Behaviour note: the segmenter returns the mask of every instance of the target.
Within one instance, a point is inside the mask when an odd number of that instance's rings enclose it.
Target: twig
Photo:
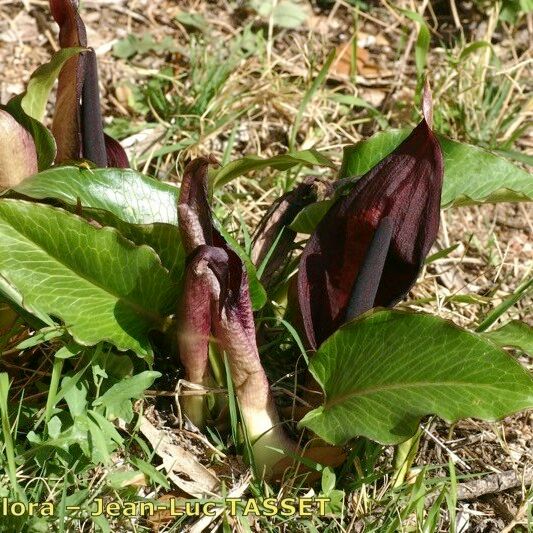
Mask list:
[[[521,473],[514,471],[506,471],[487,475],[482,478],[464,482],[457,485],[456,498],[462,501],[470,501],[475,500],[484,495],[498,493],[520,486],[528,486],[533,484],[533,466],[528,466]],[[425,503],[425,507],[430,507],[436,500],[440,494],[435,494],[428,498]]]
[[[458,484],[457,491],[457,500],[474,500],[483,495],[497,493],[522,485],[531,485],[533,482],[533,466],[525,468],[521,474],[514,471],[505,471],[500,473],[490,474],[482,478]]]

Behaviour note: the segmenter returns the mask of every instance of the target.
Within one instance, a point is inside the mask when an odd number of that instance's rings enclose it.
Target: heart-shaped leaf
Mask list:
[[[80,204],[84,207],[107,210],[123,221],[135,224],[151,224],[157,222],[177,225],[177,199],[179,192],[177,188],[163,183],[130,169],[86,169],[79,167],[66,166],[52,168],[27,179],[16,188],[16,192],[35,199],[55,198],[71,205]]]
[[[468,332],[449,322],[433,316],[400,311],[378,310],[346,324],[323,343],[311,361],[310,370],[325,392],[325,401],[323,405],[307,414],[301,423],[330,443],[341,444],[356,436],[363,436],[385,444],[395,444],[410,438],[416,431],[420,418],[429,414],[435,414],[448,421],[469,417],[493,420],[533,406],[533,381],[528,373],[510,356],[480,335]]]
[[[153,250],[145,246],[137,246],[122,237],[112,228],[96,228],[81,218],[58,208],[19,200],[1,199],[0,204],[0,276],[21,295],[24,308],[37,315],[51,315],[61,319],[77,343],[91,345],[107,340],[121,350],[130,349],[143,356],[151,356],[152,352],[148,337],[149,331],[162,325],[166,317],[174,311],[176,290],[168,273]]]

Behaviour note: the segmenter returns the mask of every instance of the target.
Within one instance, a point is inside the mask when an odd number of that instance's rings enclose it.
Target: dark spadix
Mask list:
[[[298,276],[298,300],[302,321],[309,346],[315,349],[345,322],[376,306],[392,306],[405,296],[415,282],[426,256],[437,236],[439,225],[440,201],[443,176],[443,161],[441,149],[432,129],[432,107],[430,90],[426,85],[423,100],[423,119],[404,142],[376,166],[358,180],[350,192],[336,201],[319,224],[303,250]]]
[[[262,367],[259,356],[246,270],[240,258],[225,242],[212,224],[211,212],[207,198],[207,171],[210,160],[201,158],[191,162],[186,168],[181,189],[178,210],[180,230],[188,258],[184,292],[178,312],[178,346],[187,381],[206,386],[211,380],[208,362],[209,341],[213,338],[226,355],[244,423],[253,446],[255,463],[258,467],[270,470],[282,457],[287,450],[295,450],[296,446],[285,435],[281,427],[265,373]],[[204,402],[202,396],[185,396],[182,406],[187,415],[198,425],[204,425]]]
[[[57,145],[56,162],[60,163],[68,160],[87,159],[93,162],[99,167],[113,166],[118,167],[129,167],[129,162],[125,152],[118,142],[104,134],[103,129],[99,95],[97,62],[94,50],[90,49],[78,56],[70,58],[63,67],[59,75],[57,97],[52,129]],[[79,14],[77,0],[50,0],[51,12],[60,29],[59,41],[61,48],[76,47],[87,47],[87,38],[85,26]]]

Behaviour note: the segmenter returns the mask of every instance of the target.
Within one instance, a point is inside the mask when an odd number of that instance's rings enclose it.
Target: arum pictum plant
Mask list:
[[[58,88],[52,129],[57,145],[56,162],[60,163],[71,160],[88,159],[100,167],[128,167],[129,163],[125,152],[118,142],[104,133],[100,105],[97,62],[94,50],[89,50],[69,59],[62,69],[58,79]],[[59,43],[62,48],[87,47],[87,38],[85,26],[78,12],[78,2],[74,0],[50,0],[51,12],[60,29],[59,34]]]
[[[190,382],[206,386],[212,382],[209,369],[209,342],[213,337],[219,349],[225,353],[248,437],[252,443],[255,464],[262,471],[266,468],[268,473],[288,450],[295,450],[297,446],[288,439],[281,427],[266,375],[260,361],[248,285],[248,277],[243,263],[237,254],[226,244],[212,223],[211,212],[207,198],[207,171],[210,160],[202,158],[192,161],[186,168],[179,197],[178,215],[181,235],[188,257],[184,292],[178,314],[178,343],[180,358],[185,369],[185,378]],[[205,408],[202,396],[189,396],[181,403],[185,412],[200,428],[205,424]]]
[[[527,292],[530,282],[504,302],[472,333],[432,315],[384,309],[363,313],[374,306],[393,306],[411,287],[437,234],[442,180],[442,154],[431,128],[431,103],[428,91],[424,97],[423,119],[408,138],[381,162],[366,160],[362,178],[341,181],[335,197],[295,218],[303,206],[321,197],[319,180],[309,179],[276,201],[254,237],[252,255],[258,267],[256,278],[244,251],[228,230],[214,224],[207,193],[208,158],[197,159],[188,165],[180,189],[129,169],[90,169],[61,165],[50,169],[56,150],[32,130],[46,108],[47,97],[62,64],[53,129],[59,147],[56,162],[86,158],[102,167],[126,163],[122,149],[103,134],[99,105],[96,54],[87,48],[85,29],[74,1],[51,0],[52,13],[60,28],[60,43],[63,48],[27,87],[40,94],[30,114],[24,106],[36,100],[19,95],[0,115],[0,186],[14,187],[0,197],[0,340],[18,353],[20,342],[13,328],[31,326],[29,341],[47,342],[43,352],[48,358],[54,345],[80,347],[69,359],[92,352],[113,355],[112,361],[135,354],[151,365],[155,354],[173,349],[167,334],[176,338],[186,380],[207,389],[225,384],[223,368],[228,368],[257,467],[275,475],[300,448],[283,432],[259,353],[272,351],[272,363],[302,350],[288,317],[278,320],[278,294],[287,286],[297,258],[289,258],[300,222],[310,220],[308,227],[331,206],[304,249],[296,284],[308,347],[317,350],[309,360],[309,372],[324,392],[322,405],[307,414],[299,425],[329,444],[342,446],[361,436],[386,444],[398,444],[413,436],[422,417],[432,413],[450,422],[468,416],[493,420],[532,406],[533,382],[521,365],[493,343],[499,338],[508,347],[509,332],[487,338],[480,332]],[[447,176],[443,204],[532,199],[531,178],[502,159],[469,146],[443,139]],[[77,425],[76,416],[60,418],[62,446],[74,457],[84,441],[83,451],[92,461],[106,461],[118,442],[115,431],[107,444],[102,442],[102,432],[111,433],[109,419],[133,420],[133,409],[123,409],[124,398],[138,397],[158,374],[150,370],[114,384],[90,407],[103,409],[90,423]],[[230,164],[213,178],[214,189],[241,173],[270,164],[278,171],[303,165],[332,165],[315,150],[264,159],[252,156]],[[80,364],[68,365],[56,354],[52,379],[41,384],[51,390],[45,416],[48,441],[32,442],[16,460],[19,465],[53,437],[55,413],[64,408],[57,391],[63,367],[77,374]],[[227,413],[203,391],[198,395],[181,394],[182,411],[200,428]],[[311,438],[307,458],[332,466],[346,460],[338,448],[315,446]],[[265,286],[263,303],[254,303],[262,324],[276,322],[258,347],[250,294],[261,293],[257,276]],[[364,168],[346,163],[357,159],[358,147],[352,147],[352,158],[345,157],[342,168]],[[38,357],[41,345],[27,344]],[[75,422],[74,433],[64,423],[68,418]],[[44,75],[46,91],[38,90]],[[81,388],[77,397],[89,398]]]
[[[37,172],[38,168],[36,147],[33,139],[31,135],[23,126],[19,124],[11,114],[4,110],[0,109],[0,191],[10,188],[18,184],[25,178]]]
[[[400,146],[356,182],[348,194],[340,197],[328,211],[309,240],[302,254],[298,276],[298,300],[303,326],[309,346],[314,350],[344,323],[377,306],[391,307],[406,295],[415,282],[426,257],[437,236],[439,225],[441,192],[443,181],[443,159],[438,140],[432,130],[432,109],[431,94],[426,84],[423,99],[423,119]]]

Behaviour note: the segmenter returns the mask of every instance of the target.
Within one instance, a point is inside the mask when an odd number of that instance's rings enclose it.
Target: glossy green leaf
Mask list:
[[[103,225],[116,228],[120,234],[138,245],[144,244],[150,246],[158,255],[162,264],[169,272],[176,286],[175,301],[177,301],[182,279],[184,274],[186,254],[182,244],[178,227],[172,224],[159,223],[147,224],[134,224],[125,222],[108,211],[97,209],[82,210],[81,215],[85,218],[92,219]]]
[[[214,184],[216,188],[224,185],[236,178],[251,171],[258,170],[269,167],[282,171],[285,171],[298,165],[303,165],[307,167],[320,166],[334,168],[333,162],[323,154],[314,149],[284,154],[265,159],[258,156],[254,156],[250,155],[229,163],[216,172],[214,176]]]
[[[306,206],[298,213],[293,221],[290,225],[290,228],[298,233],[309,234],[313,233],[315,231],[316,227],[320,221],[327,212],[333,203],[333,200],[322,200]]]
[[[177,225],[177,199],[179,191],[176,187],[165,184],[131,169],[108,168],[104,169],[87,169],[79,167],[67,166],[63,167],[55,167],[31,177],[15,188],[16,192],[35,199],[55,198],[71,205],[81,204],[82,208],[93,208],[107,210],[123,221],[135,224],[151,224],[157,222]]]
[[[533,355],[533,328],[527,324],[518,320],[514,320],[497,329],[492,331],[483,333],[483,335],[502,347],[514,347]]]
[[[439,135],[444,157],[444,182],[441,202],[443,207],[510,201],[533,201],[533,179],[530,174],[504,159],[478,147],[455,141]],[[344,149],[343,163],[338,178],[361,176],[373,167],[382,159],[396,148],[409,135],[409,130],[403,129],[378,133],[369,139]]]
[[[300,423],[330,443],[342,444],[351,438],[361,435],[385,444],[394,444],[407,440],[415,433],[422,416],[434,414],[448,421],[469,417],[493,420],[533,406],[533,381],[530,375],[510,356],[480,335],[468,332],[447,321],[434,316],[387,310],[377,310],[345,325],[323,343],[311,361],[310,370],[325,392],[324,404],[306,415]]]
[[[148,337],[149,330],[161,326],[168,314],[173,313],[175,287],[153,250],[145,246],[136,246],[112,228],[96,228],[86,221],[61,209],[20,200],[2,199],[0,203],[0,276],[21,295],[23,307],[33,314],[55,316],[62,320],[72,337],[81,345],[91,345],[107,340],[121,350],[130,349],[143,356],[151,356],[152,352]]]
[[[480,148],[467,144],[461,143],[439,136],[444,155],[445,173],[442,203],[443,207],[467,205],[482,203],[533,201],[533,177],[527,172],[514,165],[507,160]]]
[[[164,267],[168,269],[175,283],[179,284],[184,272],[185,255],[177,225],[176,203],[179,190],[175,187],[165,184],[129,169],[85,169],[77,167],[59,167],[39,174],[27,180],[17,188],[17,192],[36,199],[53,198],[65,202],[86,218],[94,219],[102,225],[114,227],[125,237],[137,244],[145,244],[153,248],[159,256]]]
[[[353,145],[346,146],[343,151],[343,156],[341,168],[339,172],[339,179],[347,178],[358,177],[363,175],[375,166],[398,146],[409,134],[410,130],[406,128],[404,129],[394,129],[378,133]]]
[[[54,84],[64,64],[72,57],[73,57],[86,49],[77,47],[79,48],[65,48],[61,49],[55,53],[49,62],[42,65],[35,70],[31,76],[24,95],[20,104],[27,115],[41,122],[45,114],[47,102]]]

